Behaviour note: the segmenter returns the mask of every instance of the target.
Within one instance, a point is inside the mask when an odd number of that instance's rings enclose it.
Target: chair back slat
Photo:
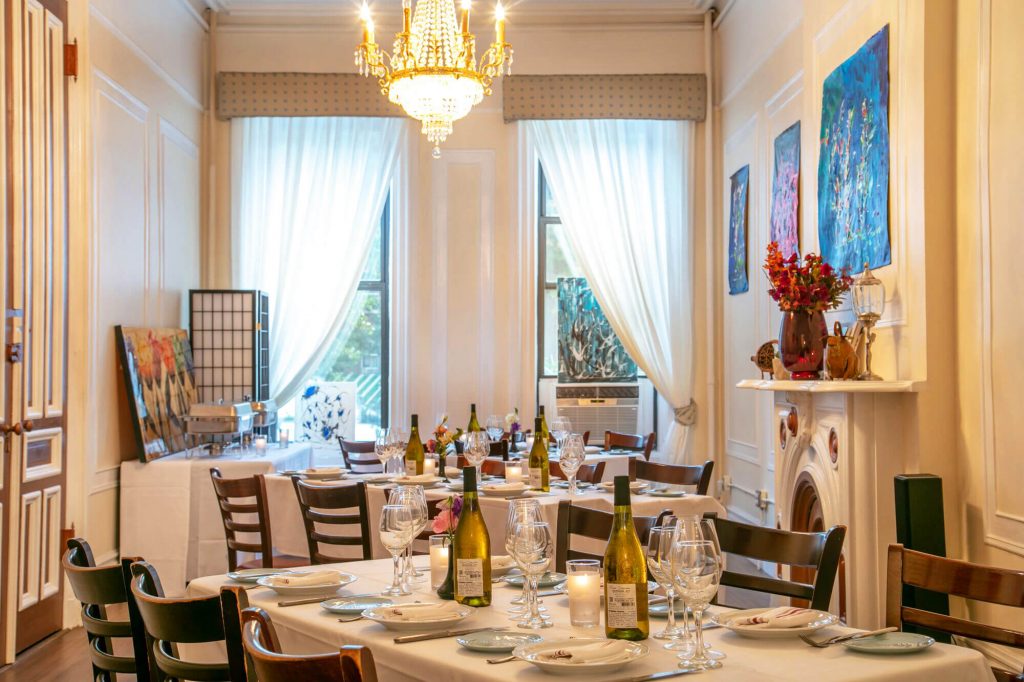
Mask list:
[[[293,475],[292,480],[306,532],[311,564],[319,564],[371,559],[369,518],[365,483],[360,481],[353,485],[321,486],[309,484]],[[335,545],[359,545],[362,551],[358,557],[340,558],[321,553],[319,547],[321,543]],[[317,523],[339,526],[358,526],[358,535],[332,535],[316,527]],[[349,510],[339,514],[338,510]]]
[[[643,453],[645,460],[649,460],[656,440],[656,434],[652,433],[645,436],[634,434],[627,434],[610,431],[606,431],[605,434],[604,446],[605,450],[619,449]]]
[[[630,464],[630,476],[632,481],[637,479],[670,485],[680,485],[695,486],[695,493],[701,495],[706,495],[709,488],[714,464],[710,459],[702,465],[681,465],[651,462],[646,460],[631,459]]]
[[[720,581],[723,585],[808,600],[811,608],[828,611],[847,527],[839,525],[822,532],[805,533],[761,527],[720,518],[714,513],[707,513],[703,516],[714,521],[721,548],[724,553],[740,555],[751,559],[815,569],[813,585],[792,581],[765,578],[724,570]]]
[[[1024,650],[1024,631],[980,623],[903,605],[903,586],[911,586],[972,600],[996,604],[1008,607],[1024,608],[1024,572],[982,565],[928,554],[907,549],[900,544],[891,544],[888,549],[888,564],[886,594],[886,625],[898,627],[908,624],[946,633],[1016,648]],[[1015,673],[994,669],[997,678],[1013,680]],[[1000,678],[1000,674],[1009,674],[1010,677]],[[1024,618],[1018,618],[1017,623],[1024,622]]]
[[[603,554],[599,555],[571,549],[571,536],[575,535],[586,538],[607,541],[614,523],[614,513],[590,508],[573,505],[570,500],[560,500],[557,513],[557,538],[556,543],[555,570],[564,573],[567,559],[603,559]],[[646,544],[651,530],[669,512],[665,511],[657,517],[649,516],[632,516],[641,544]]]
[[[234,571],[239,567],[238,551],[260,553],[262,566],[266,568],[274,567],[273,545],[267,503],[267,495],[265,478],[262,474],[253,476],[234,479],[224,479],[219,468],[213,467],[210,471],[210,476],[221,513],[225,534],[229,570]],[[258,542],[251,542],[237,538],[235,533],[250,533],[258,536]],[[256,519],[236,519],[235,514],[255,515]]]
[[[351,441],[345,440],[339,436],[338,439],[345,467],[350,470],[355,471],[358,466],[359,473],[378,473],[383,471],[383,466],[380,460],[376,455],[374,441]]]
[[[595,463],[581,465],[576,474],[577,481],[591,483],[600,483],[603,479],[604,472],[607,462],[602,461]],[[567,480],[568,476],[563,471],[558,461],[550,461],[550,475],[559,478]]]
[[[242,636],[244,649],[257,678],[262,682],[294,682],[299,679],[305,682],[378,682],[372,652],[367,647],[346,645],[331,653],[296,655],[283,653],[269,615],[262,608],[249,607],[242,612]]]

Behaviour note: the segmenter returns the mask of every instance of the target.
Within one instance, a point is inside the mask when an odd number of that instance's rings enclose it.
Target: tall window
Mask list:
[[[557,283],[559,278],[583,276],[570,250],[564,235],[562,223],[543,172],[540,170],[538,243],[539,247],[538,288],[538,378],[558,376],[558,308]]]

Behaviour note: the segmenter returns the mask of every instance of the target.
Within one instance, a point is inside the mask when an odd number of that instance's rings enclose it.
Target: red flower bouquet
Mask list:
[[[802,266],[796,253],[787,258],[782,255],[776,242],[772,242],[768,246],[764,269],[771,285],[768,293],[783,312],[822,312],[839,307],[841,296],[849,290],[853,280],[846,270],[837,271],[817,254],[805,254]]]

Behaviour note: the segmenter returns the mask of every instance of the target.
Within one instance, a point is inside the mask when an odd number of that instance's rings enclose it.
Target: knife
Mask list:
[[[701,672],[700,670],[684,670],[680,669],[676,670],[656,673],[628,678],[623,678],[617,682],[646,682],[659,680]]]
[[[379,596],[379,593],[368,593],[364,594],[346,595],[323,597],[312,598],[290,601],[279,601],[277,605],[280,607],[286,607],[319,603],[335,598],[348,598],[371,597],[375,597]]]
[[[398,644],[416,642],[444,638],[466,635],[478,632],[492,630],[497,631],[506,630],[506,627],[480,627],[471,629],[457,630],[448,630],[440,632],[401,636],[394,638],[394,643]]]

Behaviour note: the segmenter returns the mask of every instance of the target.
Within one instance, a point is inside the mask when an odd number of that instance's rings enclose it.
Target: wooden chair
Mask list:
[[[372,653],[368,647],[344,645],[336,653],[293,655],[283,653],[269,614],[261,608],[249,607],[242,612],[243,623],[242,638],[246,656],[250,660],[257,679],[263,682],[378,682]]]
[[[313,485],[301,480],[298,476],[293,476],[292,480],[306,532],[311,564],[321,564],[372,559],[366,484],[361,481],[354,485],[324,486]],[[329,545],[361,547],[361,555],[353,557],[338,557],[325,554],[320,551],[320,543]],[[340,526],[358,526],[358,535],[334,535],[317,529],[317,524]],[[348,513],[340,512],[348,509]]]
[[[722,551],[747,557],[751,559],[814,569],[814,583],[809,584],[757,575],[750,575],[724,570],[720,582],[722,586],[733,587],[789,597],[808,601],[811,608],[828,612],[847,527],[840,525],[834,526],[827,531],[806,533],[774,529],[718,518],[716,513],[710,512],[703,516],[714,521]]]
[[[76,598],[81,602],[83,627],[87,635],[94,682],[116,682],[118,673],[131,674],[141,682],[149,682],[149,666],[144,627],[139,617],[132,618],[134,599],[129,589],[131,559],[127,558],[117,565],[97,567],[89,544],[81,537],[67,540],[67,549],[62,558],[62,566]],[[107,606],[115,604],[129,604],[129,621],[108,619]],[[133,656],[121,656],[114,653],[113,639],[131,639]]]
[[[509,451],[509,442],[505,439],[499,439],[501,440],[491,442],[489,456],[492,457],[499,457],[504,461],[508,461]]]
[[[145,627],[147,646],[150,655],[150,679],[154,681],[179,680],[245,682],[247,678],[241,642],[225,633],[221,598],[216,596],[188,599],[166,598],[156,570],[145,561],[131,563],[132,580],[131,589]],[[186,661],[179,657],[176,645],[215,642],[224,641],[228,654],[228,663],[202,663]]]
[[[234,479],[224,479],[219,468],[210,468],[210,474],[225,530],[229,571],[251,568],[289,568],[309,565],[309,560],[303,557],[273,553],[273,548],[265,478],[261,475]],[[260,553],[259,558],[243,562],[238,561],[238,552]],[[238,538],[237,533],[246,533],[258,536],[258,542],[248,542]],[[234,515],[248,515],[248,519],[242,520]]]
[[[908,624],[942,632],[1024,650],[1024,632],[985,624],[902,605],[904,586],[915,587],[968,599],[1024,609],[1024,572],[987,566],[941,557],[907,549],[900,544],[890,544],[888,550],[888,563],[886,593],[886,626],[902,627]],[[998,682],[1003,682],[1024,680],[1024,674],[993,667],[993,673]],[[1024,612],[1021,619],[1017,623],[1024,623]]]
[[[646,436],[620,433],[609,431],[605,431],[604,449],[607,451],[617,449],[643,453],[644,459],[649,461],[656,439],[656,434],[652,433]]]
[[[572,535],[598,540],[607,541],[613,525],[614,514],[610,512],[572,505],[570,500],[560,500],[557,513],[557,531],[555,562],[555,571],[564,573],[567,561],[573,559],[603,559],[603,554],[595,554],[571,549],[570,544]],[[652,528],[660,524],[662,519],[670,515],[671,511],[665,510],[656,517],[650,516],[634,516],[633,520],[641,544],[646,544]]]
[[[576,479],[580,482],[595,483],[600,483],[603,479],[604,470],[607,462],[604,461],[595,463],[582,465],[576,473]],[[552,461],[549,463],[550,469],[550,475],[556,477],[563,479],[568,480],[568,476],[563,472],[558,461]]]
[[[371,441],[349,441],[342,439],[339,435],[338,439],[345,466],[349,470],[360,473],[382,473],[383,465],[375,453],[375,443]]]
[[[482,474],[499,477],[504,477],[506,462],[502,460],[488,457],[481,463],[480,468]],[[464,455],[459,455],[457,465],[460,470],[468,465],[468,461]]]
[[[677,465],[651,462],[646,460],[630,459],[630,477],[632,481],[637,479],[671,485],[691,485],[696,486],[695,494],[706,495],[710,485],[714,464],[710,459],[702,465]]]

